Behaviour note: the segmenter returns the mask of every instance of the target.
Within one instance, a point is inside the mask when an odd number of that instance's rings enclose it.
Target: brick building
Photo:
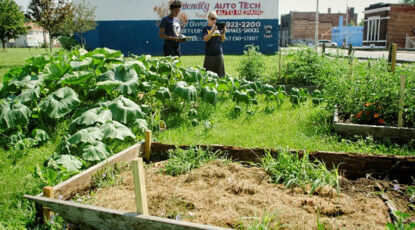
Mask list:
[[[315,40],[315,24],[316,16],[315,12],[291,12],[288,14],[281,16],[281,46],[285,46],[299,44],[314,44]],[[319,40],[325,35],[330,34],[332,27],[339,26],[339,19],[341,16],[346,19],[346,13],[332,13],[330,8],[327,13],[319,13]],[[349,23],[354,22],[352,23],[357,24],[357,14],[354,13],[354,8],[351,8],[349,12]],[[344,26],[346,23],[344,20]]]
[[[410,42],[410,38],[415,36],[415,6],[402,4],[388,4],[380,3],[371,5],[364,10],[365,17],[363,45],[365,47],[376,47],[383,48],[388,47],[390,43],[397,43],[399,48],[405,48],[408,44],[406,43]]]

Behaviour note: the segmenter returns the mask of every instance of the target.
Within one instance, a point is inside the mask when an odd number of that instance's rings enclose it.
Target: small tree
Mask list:
[[[70,23],[69,27],[72,31],[72,32],[80,37],[81,45],[84,46],[85,42],[84,38],[83,37],[83,33],[94,29],[97,25],[95,21],[95,9],[97,8],[92,6],[84,0],[82,0],[82,1],[74,6],[74,15],[73,20],[70,21]]]
[[[415,5],[415,0],[402,0],[401,3]]]
[[[72,3],[68,2],[65,0],[57,0],[57,4],[55,0],[31,0],[28,9],[27,16],[41,26],[49,33],[50,39],[50,51],[52,51],[52,40],[57,37],[61,35],[62,30],[61,30],[66,21],[73,18],[73,8]]]
[[[15,1],[11,0],[0,0],[0,39],[3,45],[3,49],[5,49],[7,40],[16,38],[22,35],[27,33],[26,28],[24,24],[25,20],[24,14],[20,10],[18,6]]]

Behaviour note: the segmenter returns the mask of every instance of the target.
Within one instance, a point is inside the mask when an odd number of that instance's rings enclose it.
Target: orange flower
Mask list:
[[[365,107],[367,107],[371,105],[371,103],[367,102],[365,105]]]
[[[380,124],[384,124],[386,122],[382,119],[379,119],[378,122]]]
[[[363,111],[361,111],[356,115],[356,119],[362,118],[360,117],[363,115]]]
[[[375,113],[374,116],[375,120],[376,119],[380,117],[378,113]]]
[[[380,110],[381,108],[381,106],[379,106],[376,108]]]

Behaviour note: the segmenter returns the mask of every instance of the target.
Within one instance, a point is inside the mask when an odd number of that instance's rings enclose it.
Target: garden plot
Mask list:
[[[265,212],[277,214],[273,222],[286,229],[316,229],[318,222],[323,223],[331,229],[384,229],[385,225],[391,221],[387,206],[376,193],[376,180],[360,179],[356,181],[342,180],[341,193],[337,197],[336,190],[328,186],[321,188],[312,196],[300,189],[285,189],[285,185],[276,185],[269,183],[270,178],[262,169],[255,167],[247,167],[237,163],[231,163],[225,164],[220,161],[214,161],[202,167],[194,170],[187,174],[174,177],[160,173],[165,163],[154,164],[146,168],[146,182],[150,215],[161,217],[176,218],[186,221],[224,227],[236,228],[241,221],[250,221],[246,217],[261,217]],[[96,190],[92,205],[130,212],[135,212],[133,176],[129,170],[121,174],[119,183],[115,186]],[[390,197],[402,203],[404,201],[397,192]],[[390,187],[389,183],[383,181],[388,187]]]
[[[145,166],[145,181],[148,200],[149,215],[135,215],[135,195],[133,178],[129,169],[125,167],[114,167],[122,170],[117,173],[109,168],[117,163],[130,161],[139,155],[140,149],[150,150],[148,142],[147,143],[134,146],[54,187],[52,197],[72,202],[30,196],[26,197],[57,212],[68,221],[77,225],[97,228],[104,226],[119,229],[129,227],[151,226],[155,229],[220,229],[220,227],[245,228],[265,221],[264,225],[285,229],[300,228],[313,229],[319,226],[347,229],[384,229],[385,225],[395,220],[414,221],[412,217],[404,219],[395,212],[413,213],[413,206],[410,192],[414,187],[383,180],[377,180],[372,177],[349,180],[341,175],[353,174],[354,169],[350,167],[345,170],[327,169],[324,163],[308,163],[319,157],[328,165],[335,156],[346,164],[351,162],[345,155],[333,153],[316,152],[309,155],[301,151],[298,155],[288,151],[259,149],[245,149],[228,146],[209,146],[209,152],[204,145],[194,148],[188,146],[174,147],[157,143],[151,143],[151,157],[153,162]],[[403,162],[402,167],[395,167],[396,171],[407,170],[415,161],[414,157],[395,157],[371,156],[380,158],[378,163],[373,159],[372,164],[379,166],[379,162]],[[351,158],[360,159],[361,165],[369,163],[368,159],[351,153]],[[402,172],[395,174],[404,177]]]

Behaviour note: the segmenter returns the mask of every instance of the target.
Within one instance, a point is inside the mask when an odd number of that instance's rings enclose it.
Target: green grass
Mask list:
[[[162,171],[167,174],[174,176],[187,173],[196,168],[202,167],[205,163],[221,158],[220,152],[213,153],[208,150],[204,150],[200,148],[191,148],[188,150],[178,149],[169,151],[169,158],[165,166]]]
[[[281,151],[275,159],[269,152],[263,159],[262,158],[260,165],[264,170],[272,179],[273,183],[280,184],[285,184],[286,188],[299,187],[306,189],[307,185],[311,187],[310,194],[313,194],[317,189],[327,185],[337,189],[337,193],[339,193],[339,176],[337,169],[332,170],[328,170],[323,162],[317,162],[315,164],[309,160],[308,153],[301,157],[298,154],[294,155],[286,151]]]
[[[30,48],[32,49],[24,48],[10,48],[5,50],[1,49],[0,52],[0,82],[2,82],[3,76],[6,73],[12,68],[17,67],[23,65],[26,59],[39,54],[48,53],[48,50],[44,49],[38,49]],[[53,50],[57,52],[58,49]]]
[[[264,113],[266,105],[261,98],[259,106],[250,108],[254,112],[253,116],[246,114],[244,106],[242,115],[235,119],[231,112],[235,106],[235,102],[229,101],[219,102],[215,108],[209,108],[217,110],[208,118],[213,125],[208,128],[202,123],[195,127],[191,127],[191,121],[185,117],[169,117],[167,124],[169,130],[154,134],[158,141],[165,143],[185,145],[206,144],[217,144],[238,146],[245,147],[256,147],[283,148],[328,151],[360,153],[370,153],[400,155],[415,155],[415,150],[402,146],[377,143],[370,139],[358,139],[353,141],[335,136],[332,131],[332,121],[330,115],[321,107],[315,107],[309,100],[305,105],[295,108],[287,100],[280,109],[271,114]],[[180,123],[177,127],[173,125]],[[179,118],[181,122],[177,122]]]

